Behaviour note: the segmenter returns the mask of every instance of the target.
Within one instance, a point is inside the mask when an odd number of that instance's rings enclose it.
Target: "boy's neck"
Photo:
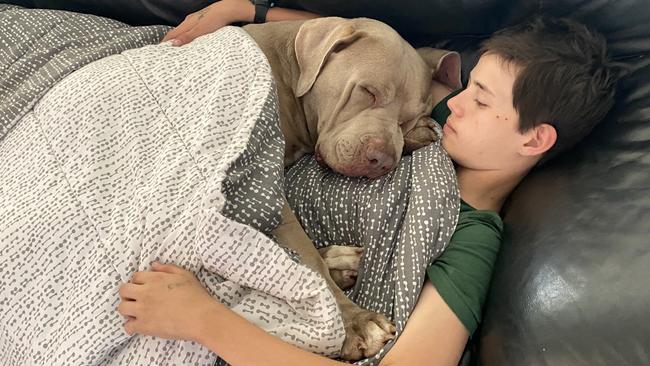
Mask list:
[[[509,195],[528,172],[528,170],[522,171],[492,170],[475,170],[457,166],[456,170],[461,198],[469,205],[478,210],[491,210],[498,213]]]

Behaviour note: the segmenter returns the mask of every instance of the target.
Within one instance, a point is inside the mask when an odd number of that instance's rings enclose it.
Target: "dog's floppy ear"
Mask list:
[[[449,87],[453,90],[457,90],[462,88],[461,77],[461,59],[459,53],[451,51],[426,47],[418,48],[417,51],[431,69],[433,72],[433,79]]]
[[[295,51],[300,72],[296,93],[296,97],[301,97],[311,89],[318,75],[325,64],[327,59],[331,53],[339,51],[353,42],[363,34],[354,28],[351,21],[343,18],[332,17],[314,19],[306,22],[300,27],[295,40]]]

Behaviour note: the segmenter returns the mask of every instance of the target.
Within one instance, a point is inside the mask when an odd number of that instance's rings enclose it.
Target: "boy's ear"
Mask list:
[[[536,126],[530,130],[524,133],[525,141],[524,145],[521,148],[522,155],[529,156],[535,156],[543,154],[553,147],[557,139],[557,133],[555,128],[551,125],[546,123],[543,123]]]

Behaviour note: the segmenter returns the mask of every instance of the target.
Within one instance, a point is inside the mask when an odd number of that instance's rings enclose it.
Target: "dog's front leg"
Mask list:
[[[285,199],[282,211],[282,221],[272,233],[275,237],[280,245],[284,247],[292,250],[299,254],[301,263],[322,275],[326,280],[330,286],[331,277],[324,275],[329,273],[329,269],[310,239],[304,231],[298,220]]]
[[[332,279],[327,265],[305,232],[285,199],[282,211],[282,223],[272,232],[281,246],[291,249],[299,254],[302,263],[320,274],[326,281],[336,300],[342,315],[346,333],[346,337],[341,353],[342,358],[351,361],[355,361],[365,357],[370,357],[376,354],[384,345],[388,341],[394,338],[395,327],[385,316],[361,308],[352,302],[347,297]]]

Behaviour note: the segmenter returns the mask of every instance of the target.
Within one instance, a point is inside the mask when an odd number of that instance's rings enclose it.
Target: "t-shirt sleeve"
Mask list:
[[[480,322],[482,309],[489,288],[490,280],[502,238],[503,228],[503,223],[498,214],[492,211],[466,210],[461,209],[458,225],[445,251],[427,268],[427,276],[443,299],[461,321],[471,336]]]

